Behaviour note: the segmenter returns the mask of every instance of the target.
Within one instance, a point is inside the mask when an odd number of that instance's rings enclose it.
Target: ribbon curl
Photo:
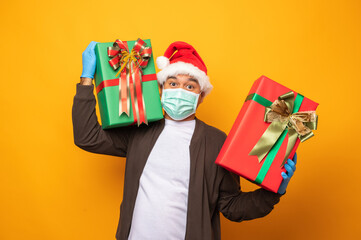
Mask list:
[[[287,129],[289,135],[285,157],[281,165],[283,167],[298,137],[302,143],[303,142],[314,136],[312,130],[316,130],[317,128],[318,117],[314,111],[307,111],[297,112],[294,108],[294,92],[290,91],[280,96],[272,103],[270,107],[265,107],[264,122],[272,122],[248,155],[257,155],[259,162],[261,162],[274,145],[282,133]]]
[[[142,39],[138,38],[134,45],[133,49],[129,52],[125,43],[118,39],[113,43],[113,47],[108,47],[107,49],[108,57],[112,58],[108,61],[114,71],[121,67],[115,77],[119,75],[119,117],[124,113],[129,117],[130,113],[130,102],[132,102],[132,106],[134,118],[134,122],[137,122],[138,126],[142,123],[148,124],[142,91],[142,78],[143,72],[142,68],[146,67],[151,57],[152,49],[151,47],[147,47],[147,45]]]

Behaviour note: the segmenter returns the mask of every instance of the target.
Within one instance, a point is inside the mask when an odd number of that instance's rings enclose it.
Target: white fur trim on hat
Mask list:
[[[179,74],[187,74],[197,79],[202,91],[207,95],[208,95],[213,88],[209,80],[209,78],[205,73],[205,72],[201,70],[197,67],[192,64],[179,61],[174,63],[170,64],[157,73],[157,77],[158,81],[162,86],[169,76],[175,76]],[[157,66],[161,69],[158,65],[158,57],[157,60]]]
[[[169,59],[167,57],[163,56],[159,56],[158,58],[157,56],[156,62],[157,66],[159,69],[163,69],[169,65],[170,63]]]

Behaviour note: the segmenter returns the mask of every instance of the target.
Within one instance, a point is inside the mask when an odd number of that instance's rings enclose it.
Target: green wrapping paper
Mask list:
[[[114,84],[118,80],[120,76],[114,76],[118,73],[119,69],[115,70],[112,68],[108,61],[112,58],[108,57],[107,48],[113,46],[113,42],[109,42],[105,43],[96,43],[95,51],[97,58],[97,65],[95,77],[95,83],[97,90],[97,95],[102,125],[102,129],[106,129],[131,125],[136,124],[134,117],[135,113],[131,101],[130,106],[129,117],[124,113],[119,116],[119,84]],[[153,56],[152,54],[146,67],[142,69],[143,71],[143,80],[141,84],[144,103],[146,111],[146,118],[148,122],[156,121],[163,118],[163,114],[157,80]],[[136,41],[123,41],[128,47],[130,53]],[[150,39],[145,39],[144,41],[147,45],[147,47],[151,47]],[[106,84],[110,82],[113,82],[113,84]]]

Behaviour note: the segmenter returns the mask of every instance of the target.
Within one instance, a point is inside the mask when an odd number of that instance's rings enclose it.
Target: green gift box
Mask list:
[[[120,66],[115,70],[108,61],[112,59],[108,54],[108,47],[113,47],[114,42],[108,42],[106,43],[97,43],[95,49],[95,53],[97,57],[97,65],[95,77],[95,82],[99,108],[102,124],[102,128],[106,129],[131,125],[136,123],[139,118],[135,106],[139,99],[134,101],[135,91],[129,90],[129,79],[127,91],[129,98],[129,116],[125,113],[120,114],[119,106],[123,104],[120,103],[120,78],[121,74],[116,75],[122,67]],[[160,98],[157,79],[154,62],[153,55],[151,54],[147,64],[142,70],[141,79],[141,93],[144,101],[142,106],[145,110],[144,118],[149,122],[156,121],[163,118],[163,113]],[[124,44],[129,54],[138,40],[143,41],[147,47],[151,47],[150,39],[146,39],[142,40],[138,39],[137,41],[122,41],[116,40]],[[132,75],[130,70],[125,67],[122,72]],[[132,86],[132,80],[130,80],[131,84]]]

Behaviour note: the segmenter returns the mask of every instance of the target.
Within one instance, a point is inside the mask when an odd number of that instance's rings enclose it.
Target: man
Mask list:
[[[262,217],[270,213],[285,192],[288,183],[295,170],[296,156],[285,165],[287,172],[277,194],[260,188],[252,192],[241,192],[240,187],[240,180],[238,176],[215,164],[215,160],[226,138],[226,134],[196,118],[195,113],[198,106],[212,89],[207,73],[207,68],[199,55],[191,45],[179,41],[171,44],[163,56],[157,58],[157,66],[162,70],[156,75],[162,90],[161,102],[165,113],[165,119],[140,126],[132,126],[103,130],[97,120],[95,109],[96,101],[93,92],[94,85],[92,83],[96,66],[94,47],[97,42],[91,42],[83,54],[83,72],[74,98],[73,111],[74,142],[79,147],[89,152],[126,157],[123,200],[120,209],[120,216],[116,236],[117,240],[172,239],[203,240],[220,239],[220,212],[230,220],[238,222]]]

